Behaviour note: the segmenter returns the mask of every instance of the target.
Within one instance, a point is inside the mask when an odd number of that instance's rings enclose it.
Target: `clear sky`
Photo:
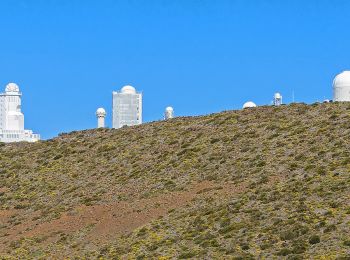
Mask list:
[[[280,91],[287,103],[291,101],[293,89],[296,101],[309,103],[331,97],[333,77],[343,70],[350,69],[350,1],[332,0],[263,0],[110,0],[89,1],[67,0],[1,0],[0,5],[0,87],[4,88],[8,82],[17,82],[23,93],[23,107],[26,128],[41,134],[43,138],[50,138],[61,132],[91,128],[96,126],[95,111],[97,107],[105,107],[108,113],[107,122],[111,126],[112,92],[129,83],[144,93],[144,121],[148,122],[161,119],[165,106],[172,105],[177,116],[205,114],[240,108],[245,101],[252,100],[259,105],[270,104],[274,91]]]

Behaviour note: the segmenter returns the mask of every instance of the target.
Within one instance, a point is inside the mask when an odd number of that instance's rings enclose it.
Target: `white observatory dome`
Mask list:
[[[281,98],[281,94],[277,92],[277,93],[274,94],[274,98],[276,99],[280,99]]]
[[[245,103],[244,102],[243,109],[247,108],[251,108],[256,107],[256,104],[253,102],[251,101],[249,101]]]
[[[166,106],[164,117],[165,120],[169,119],[174,118],[174,111],[173,107],[168,106],[167,108]]]
[[[7,84],[7,85],[5,89],[5,92],[19,92],[19,88],[17,84],[15,83],[11,83]]]
[[[333,85],[333,100],[336,101],[350,101],[350,71],[343,71],[343,72],[339,74],[334,78]]]
[[[121,93],[126,94],[136,94],[136,89],[133,87],[129,85],[124,86],[121,90]]]
[[[99,116],[105,116],[106,114],[106,112],[104,108],[98,108],[96,112],[96,115]]]

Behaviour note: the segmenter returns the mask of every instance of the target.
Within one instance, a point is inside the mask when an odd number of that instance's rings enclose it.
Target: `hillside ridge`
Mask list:
[[[119,129],[93,129],[64,134],[52,139],[35,143],[15,143],[0,146],[0,259],[39,259],[72,257],[120,259],[180,259],[190,258],[205,259],[240,259],[273,258],[300,259],[310,258],[345,259],[350,256],[350,205],[349,201],[350,193],[350,104],[344,102],[322,104],[293,104],[279,107],[267,106],[194,117],[182,117]]]

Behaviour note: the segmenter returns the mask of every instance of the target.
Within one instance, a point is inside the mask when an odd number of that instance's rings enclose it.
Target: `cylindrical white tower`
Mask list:
[[[0,112],[4,112],[2,116],[4,121],[2,125],[3,125],[3,129],[12,130],[24,130],[24,116],[22,112],[21,111],[21,95],[18,85],[14,83],[10,83],[6,86],[4,95],[2,96],[4,97],[3,102],[4,111]]]
[[[105,122],[106,112],[104,108],[98,108],[96,112],[97,120],[97,128],[104,128],[105,126]]]
[[[171,107],[166,107],[164,115],[165,120],[169,119],[174,118],[174,109]]]
[[[339,74],[334,78],[333,85],[333,100],[336,101],[350,101],[350,71],[343,71],[343,72]]]
[[[277,93],[274,94],[273,105],[278,106],[282,105],[282,96],[281,94],[277,92]]]
[[[256,104],[254,102],[250,101],[249,101],[245,103],[244,102],[243,109],[248,108],[252,108],[256,107]]]

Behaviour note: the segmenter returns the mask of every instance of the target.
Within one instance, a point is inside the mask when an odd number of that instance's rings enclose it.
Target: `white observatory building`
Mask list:
[[[277,93],[274,94],[273,103],[274,106],[278,106],[282,105],[282,96],[281,94],[277,92]]]
[[[249,101],[245,103],[244,104],[242,108],[244,109],[247,108],[252,108],[257,107],[255,103],[251,101]]]
[[[104,128],[105,126],[105,122],[106,112],[104,108],[98,108],[96,112],[97,122],[97,128]]]
[[[142,124],[142,93],[137,93],[135,88],[129,85],[122,87],[120,92],[112,91],[113,101],[113,106],[112,113],[113,111],[112,128],[120,128],[124,126],[130,126]]]
[[[166,107],[164,114],[164,118],[165,120],[169,119],[174,118],[174,109],[171,107]]]
[[[22,94],[19,89],[18,85],[14,83],[9,83],[6,87],[4,93],[0,93],[0,142],[7,142],[5,143],[14,142],[25,141],[30,142],[34,142],[40,140],[40,135],[34,133],[30,130],[24,130],[24,116],[21,110],[21,98]]]
[[[343,72],[339,74],[334,78],[333,85],[333,101],[350,101],[350,71],[343,71]]]

